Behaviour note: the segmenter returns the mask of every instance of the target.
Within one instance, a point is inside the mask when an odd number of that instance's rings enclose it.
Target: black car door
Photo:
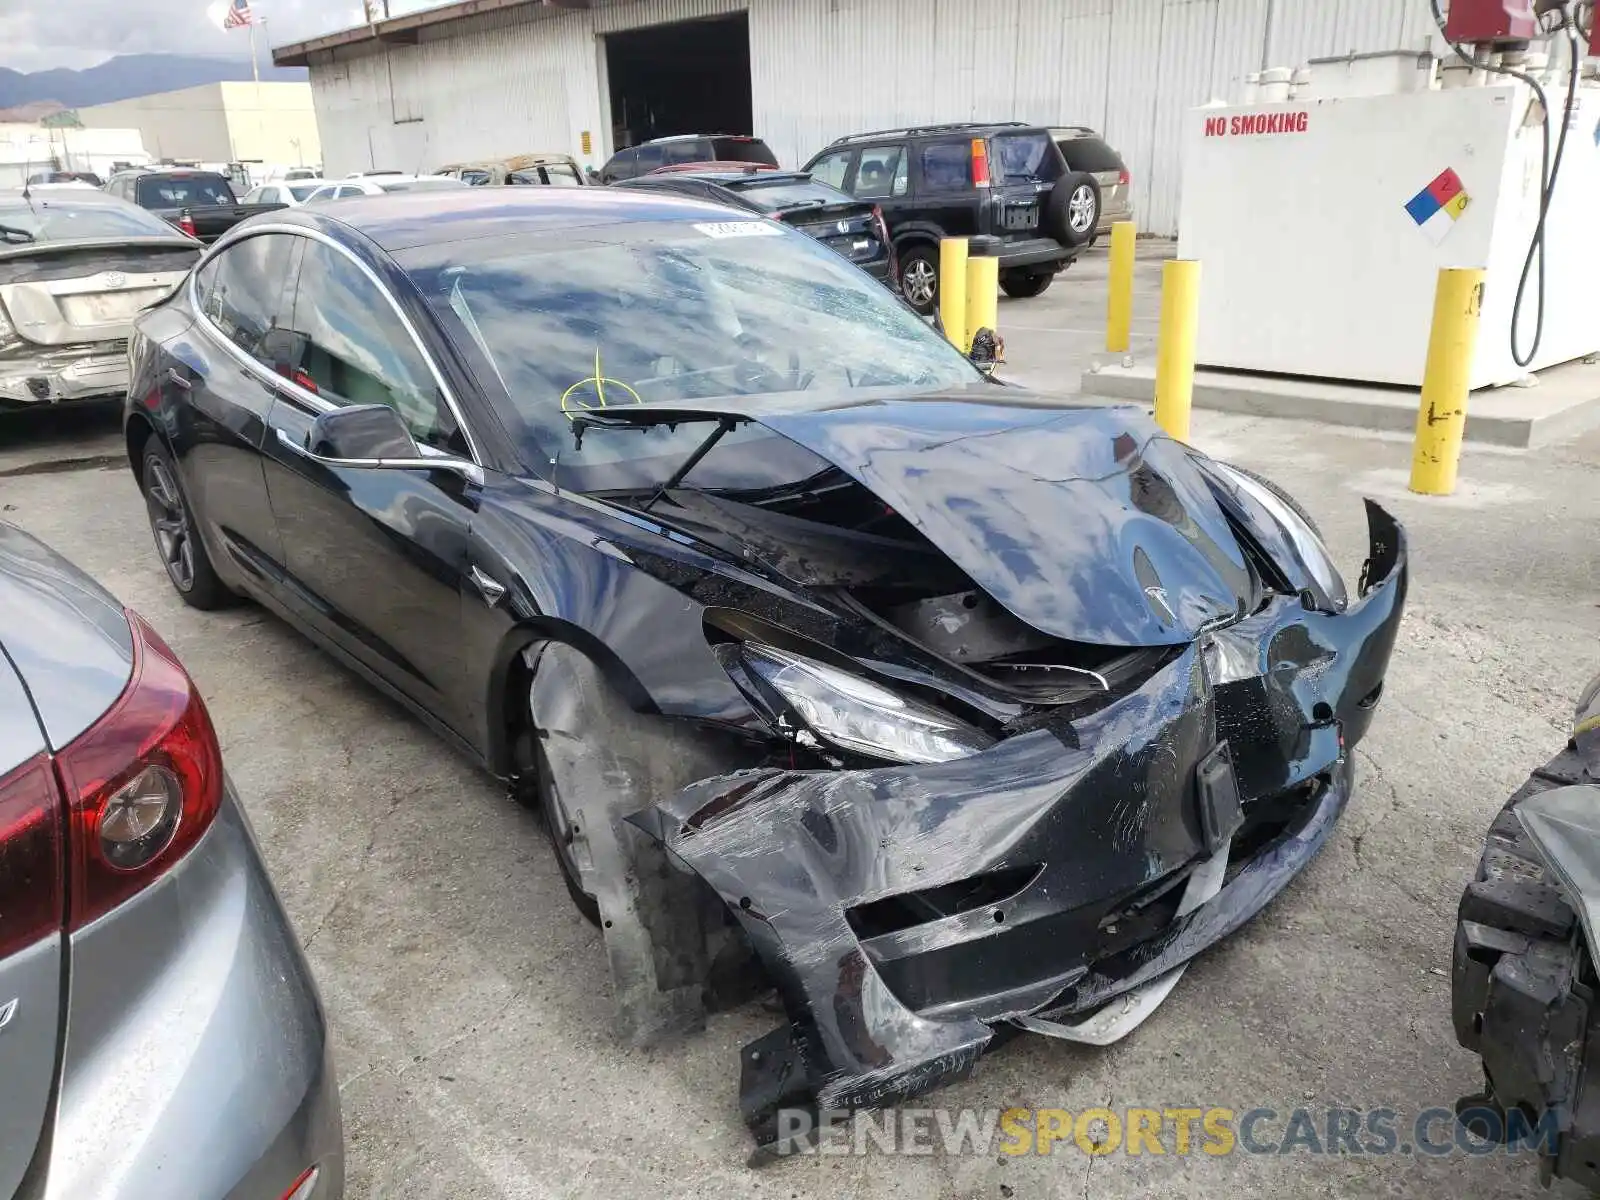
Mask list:
[[[981,199],[980,192],[972,181],[972,139],[967,136],[913,143],[912,173],[914,201],[921,217],[937,225],[948,237],[969,237],[983,232],[979,222]]]
[[[861,200],[877,204],[882,210],[891,232],[896,231],[902,222],[909,217],[914,206],[910,192],[908,155],[905,143],[862,147],[847,190]]]
[[[214,558],[225,554],[252,585],[272,591],[281,575],[283,551],[268,499],[260,450],[266,438],[268,414],[274,402],[274,389],[263,377],[273,366],[270,332],[288,310],[289,282],[300,239],[281,233],[262,233],[236,241],[204,264],[195,276],[193,301],[199,319],[176,330],[163,342],[157,380],[174,420],[168,433],[192,508]]]
[[[312,456],[307,436],[318,413],[349,405],[383,404],[395,409],[417,443],[418,456],[469,460],[473,450],[434,364],[418,341],[409,317],[377,275],[350,252],[329,240],[307,240],[301,258],[291,327],[283,333],[294,360],[270,417],[274,429],[266,444],[268,491],[283,540],[294,605],[309,626],[449,728],[463,730],[463,682],[458,630],[469,530],[481,488],[458,472],[443,468],[349,465]]]

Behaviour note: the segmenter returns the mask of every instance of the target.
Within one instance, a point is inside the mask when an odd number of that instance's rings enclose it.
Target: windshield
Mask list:
[[[138,198],[140,203],[148,207],[159,208],[191,207],[236,204],[236,197],[226,180],[218,175],[172,176],[157,175],[144,177],[138,180]]]
[[[400,258],[455,339],[480,351],[491,395],[503,383],[505,414],[531,465],[560,455],[563,486],[605,489],[661,480],[707,435],[704,428],[592,431],[575,447],[570,417],[586,410],[645,402],[892,389],[934,392],[985,386],[966,358],[878,283],[817,241],[762,219],[710,223],[627,223],[596,229],[425,247]]]
[[[62,190],[33,194],[31,205],[19,199],[0,200],[0,227],[20,232],[0,238],[3,242],[64,241],[134,237],[164,237],[189,242],[164,220],[138,207],[110,199],[95,191],[88,191],[89,201],[84,202],[75,191]]]
[[[783,180],[766,183],[757,178],[749,183],[731,182],[723,184],[768,211],[775,212],[804,207],[857,203],[851,196],[827,184],[809,180]]]
[[[316,183],[289,185],[286,189],[297,202],[303,202],[319,189],[321,185]]]
[[[1050,138],[1043,130],[1035,133],[996,136],[991,138],[991,146],[1005,180],[1011,181],[1024,180],[1053,181],[1060,176],[1063,163],[1059,152]]]

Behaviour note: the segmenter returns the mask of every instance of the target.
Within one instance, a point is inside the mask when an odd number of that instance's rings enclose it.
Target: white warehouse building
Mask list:
[[[1182,114],[1212,98],[1237,99],[1246,75],[1273,66],[1297,66],[1312,58],[1400,49],[1429,50],[1435,35],[1426,0],[469,0],[274,49],[278,65],[308,65],[328,175],[365,169],[434,170],[444,163],[554,149],[599,167],[615,149],[655,136],[685,132],[755,134],[766,140],[785,167],[799,166],[835,137],[864,130],[962,120],[1006,120],[1094,126],[1120,151],[1133,177],[1135,205],[1142,230],[1171,236],[1178,227]]]

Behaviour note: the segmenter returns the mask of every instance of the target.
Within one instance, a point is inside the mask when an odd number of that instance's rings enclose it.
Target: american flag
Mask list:
[[[223,29],[229,29],[249,26],[255,23],[248,0],[231,0],[223,21]]]

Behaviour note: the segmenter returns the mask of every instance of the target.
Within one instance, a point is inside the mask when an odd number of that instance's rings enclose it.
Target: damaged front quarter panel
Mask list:
[[[759,1146],[776,1143],[780,1108],[851,1109],[893,1103],[969,1071],[981,1054],[1022,1020],[1079,1021],[1114,999],[1170,974],[1262,909],[1319,850],[1350,796],[1350,749],[1370,723],[1403,609],[1408,580],[1403,535],[1388,513],[1368,503],[1371,551],[1360,600],[1343,613],[1311,611],[1296,596],[1273,596],[1256,614],[1174,652],[1164,666],[1093,711],[1065,710],[1060,718],[957,762],[833,771],[755,770],[704,780],[631,819],[701,877],[728,905],[780,992],[790,1023],[744,1049],[741,1108]],[[1192,875],[1226,854],[1226,880],[1212,898],[1191,908],[1181,903]]]

